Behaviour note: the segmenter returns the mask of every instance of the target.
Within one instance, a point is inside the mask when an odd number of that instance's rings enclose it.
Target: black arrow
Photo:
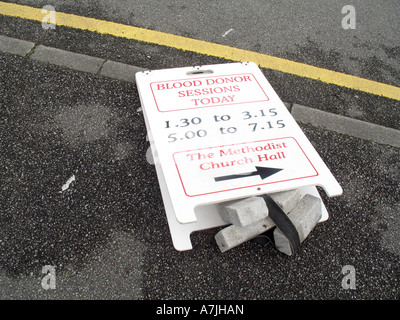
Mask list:
[[[234,179],[252,176],[259,175],[262,180],[284,169],[278,168],[260,167],[256,166],[256,171],[244,174],[239,174],[223,176],[214,178],[216,182]]]

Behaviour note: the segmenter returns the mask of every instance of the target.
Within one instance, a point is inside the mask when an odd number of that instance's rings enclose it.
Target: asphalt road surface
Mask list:
[[[242,48],[290,59],[391,84],[398,85],[400,68],[398,63],[399,53],[400,22],[398,16],[400,5],[398,1],[382,1],[378,2],[370,0],[334,1],[323,3],[313,0],[298,2],[289,0],[279,1],[245,1],[241,0],[225,1],[190,1],[177,0],[165,1],[112,1],[108,0],[92,1],[73,1],[55,0],[50,3],[46,0],[20,0],[11,2],[29,5],[40,8],[51,3],[59,11],[121,23],[217,43],[225,44],[233,47]],[[351,4],[355,10],[355,29],[342,29],[342,19],[346,16],[342,12],[342,7]]]
[[[0,299],[252,299],[400,299],[400,249],[399,149],[310,126],[301,125],[304,131],[343,188],[344,195],[329,199],[321,192],[330,216],[329,220],[318,225],[302,245],[299,254],[291,258],[280,253],[272,245],[247,242],[222,254],[214,241],[215,229],[192,234],[193,251],[179,252],[173,249],[154,166],[146,161],[146,131],[135,84],[77,71],[0,52],[0,147]],[[215,1],[206,7],[200,2],[189,6],[182,1],[146,2],[146,3],[99,1],[75,2],[53,1],[57,10],[148,28],[267,53],[399,86],[399,20],[394,16],[399,10],[398,1],[388,1],[378,4],[371,1],[355,2],[359,27],[354,31],[341,29],[341,3],[323,7],[314,1],[270,3],[233,1],[230,7]],[[0,34],[49,46],[153,69],[228,62],[222,59],[59,26],[54,30],[43,30],[40,23],[0,15]],[[393,128],[399,129],[399,101],[352,90],[270,70],[262,70],[283,101],[300,104]],[[42,284],[44,266],[54,266],[56,273],[56,288],[45,290]],[[356,288],[347,290],[343,286],[345,266],[352,266],[355,272]],[[47,3],[43,1],[14,1],[40,7]],[[68,189],[62,189],[69,180]]]

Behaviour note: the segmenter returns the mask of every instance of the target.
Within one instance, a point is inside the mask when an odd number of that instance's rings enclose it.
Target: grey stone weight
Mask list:
[[[286,214],[290,212],[298,203],[300,201],[301,195],[297,188],[296,190],[292,190],[280,192],[269,194],[269,195],[275,202]]]
[[[219,249],[224,252],[245,242],[252,239],[275,226],[274,222],[268,217],[268,207],[262,197],[251,197],[249,198],[226,202],[217,206],[222,219],[226,222],[232,224],[218,232],[215,237]],[[286,214],[296,206],[300,199],[300,194],[298,189],[270,194],[271,197],[282,209]]]
[[[267,206],[265,202],[262,198],[258,197],[251,197],[245,199],[227,202],[218,205],[218,210],[222,219],[226,222],[234,225],[243,227],[265,218],[268,216],[268,210]]]
[[[300,201],[294,209],[290,212],[288,216],[298,232],[300,240],[300,242],[303,242],[319,221],[321,218],[321,199],[310,195],[305,195]],[[274,239],[276,248],[281,252],[288,255],[292,255],[291,249],[289,241],[277,227],[274,231]]]
[[[249,225],[242,227],[234,225],[229,226],[221,230],[215,235],[215,239],[218,246],[221,252],[224,252],[245,242],[266,231],[274,226],[274,224],[271,219],[268,217],[261,220],[255,222]]]

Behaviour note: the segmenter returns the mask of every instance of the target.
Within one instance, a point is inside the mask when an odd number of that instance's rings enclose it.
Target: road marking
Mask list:
[[[224,37],[228,35],[231,31],[233,31],[232,27],[231,29],[230,29],[223,34],[222,37]]]
[[[284,103],[296,121],[306,123],[332,131],[345,134],[359,138],[376,142],[380,144],[384,144],[400,148],[400,131],[392,128],[338,115],[308,107],[284,102]],[[103,64],[100,73],[101,75],[115,79],[122,80],[135,83],[135,72],[147,70],[146,69],[109,60]],[[0,35],[0,52],[9,53],[32,58],[32,55],[41,47],[32,42],[8,37]],[[151,152],[145,156],[149,163],[154,164],[154,160],[150,159]],[[67,66],[64,62],[60,64],[74,70],[83,71],[77,69],[72,65]],[[135,112],[143,112],[140,106]],[[81,54],[76,54],[78,61]],[[51,59],[45,61],[51,64]],[[96,60],[100,58],[91,57]],[[68,54],[74,54],[72,51]],[[99,73],[97,69],[95,74]],[[9,112],[6,107],[6,111]]]
[[[61,12],[56,12],[56,25],[62,26],[110,35],[159,45],[196,53],[213,56],[230,60],[243,62],[252,61],[261,67],[316,80],[331,84],[397,100],[400,100],[400,88],[398,87],[362,78],[301,63],[252,51],[180,36],[152,30],[145,29],[113,22],[69,14]],[[40,8],[36,8],[10,3],[0,2],[0,14],[15,17],[37,21],[41,22],[44,16]]]
[[[75,175],[72,175],[62,187],[60,192],[59,190],[59,193],[61,193],[69,188],[70,184],[74,181],[76,180]]]

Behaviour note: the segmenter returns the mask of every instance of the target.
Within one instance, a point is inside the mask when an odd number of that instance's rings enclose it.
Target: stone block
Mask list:
[[[300,240],[302,243],[319,221],[321,217],[321,199],[310,195],[305,195],[299,202],[295,208],[291,210],[288,216],[298,232]],[[292,255],[291,249],[289,241],[277,227],[274,232],[274,239],[276,248],[281,252],[288,255]]]
[[[101,75],[109,77],[116,79],[130,82],[135,83],[135,75],[137,72],[147,70],[142,68],[118,62],[112,61],[106,61],[103,66],[100,73]]]
[[[79,71],[94,73],[98,73],[105,60],[98,58],[86,55],[54,48],[38,45],[31,56],[32,59],[53,64],[60,66],[70,68]]]
[[[218,205],[218,210],[222,219],[226,222],[238,226],[246,226],[265,218],[268,216],[268,209],[266,204],[264,200],[260,197],[251,197],[244,199],[233,201],[223,203]]]
[[[269,195],[278,205],[284,212],[288,214],[293,208],[295,208],[299,201],[300,201],[301,195],[297,188],[293,190],[286,191],[274,193],[269,194]]]
[[[244,227],[233,225],[229,226],[221,230],[215,235],[215,239],[219,248],[222,253],[245,242],[268,230],[274,226],[274,224],[270,218],[267,217]]]
[[[0,51],[18,55],[22,56],[26,56],[31,51],[35,44],[32,42],[27,41],[13,38],[1,35],[0,36]]]

